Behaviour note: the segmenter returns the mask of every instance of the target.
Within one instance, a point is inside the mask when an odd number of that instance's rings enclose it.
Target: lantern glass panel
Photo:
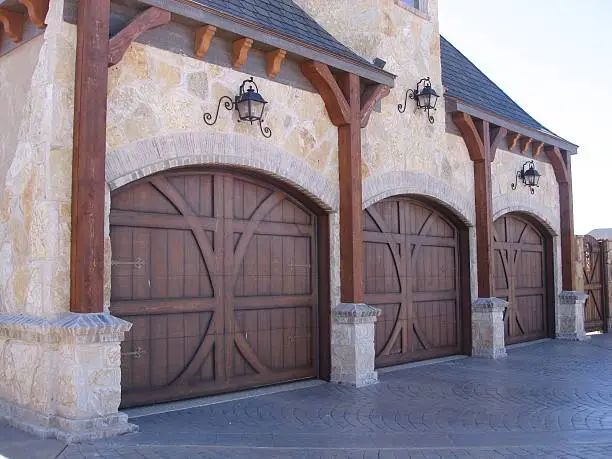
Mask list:
[[[525,181],[528,186],[538,186],[540,175],[533,167],[530,167],[526,172],[525,170],[524,177]]]

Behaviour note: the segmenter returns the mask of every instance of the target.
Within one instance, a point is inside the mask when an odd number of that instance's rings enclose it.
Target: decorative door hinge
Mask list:
[[[111,260],[111,266],[133,266],[138,270],[142,269],[145,265],[145,261],[141,258],[137,258],[133,261],[129,261]]]
[[[146,352],[141,346],[137,346],[135,350],[136,351],[123,353],[120,355],[125,356],[132,356],[137,359],[139,359],[143,357],[146,353]]]

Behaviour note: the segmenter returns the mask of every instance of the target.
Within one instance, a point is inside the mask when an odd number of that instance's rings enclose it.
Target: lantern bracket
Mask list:
[[[516,191],[517,187],[519,178],[525,186],[528,186],[532,195],[536,193],[534,189],[539,187],[539,179],[541,175],[539,173],[535,168],[534,161],[532,160],[524,163],[521,170],[517,171],[515,178],[515,182],[511,184],[511,189]]]
[[[240,113],[239,105],[247,100],[254,93],[259,99],[258,101],[264,105],[267,104],[259,94],[258,88],[252,77],[242,82],[239,90],[239,94],[233,99],[228,96],[223,96],[219,99],[217,109],[213,119],[213,114],[206,112],[203,117],[205,123],[210,126],[214,125],[217,122],[222,103],[226,110],[230,111],[235,110],[239,113],[237,122],[248,121],[251,125],[256,122],[259,126],[262,135],[266,138],[270,138],[272,134],[271,128],[263,126],[263,107],[261,113],[254,115],[251,112],[251,102],[248,101],[249,114],[243,118]]]
[[[398,105],[398,110],[400,113],[404,113],[407,107],[408,99],[415,100],[416,104],[415,113],[417,109],[424,109],[427,113],[427,117],[430,123],[434,125],[435,119],[430,113],[431,110],[436,111],[436,103],[439,96],[436,93],[431,87],[431,81],[429,76],[421,79],[417,84],[416,89],[408,89],[405,94],[405,98],[404,103]],[[422,104],[420,98],[427,95],[429,96],[427,104]],[[431,103],[431,98],[434,98],[433,106]],[[421,85],[424,87],[421,89]]]

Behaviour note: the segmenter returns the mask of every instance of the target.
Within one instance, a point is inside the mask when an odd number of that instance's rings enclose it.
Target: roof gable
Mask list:
[[[441,39],[442,81],[448,96],[453,97],[497,115],[504,117],[528,127],[554,135],[551,131],[547,129],[524,110],[456,48],[442,36]]]

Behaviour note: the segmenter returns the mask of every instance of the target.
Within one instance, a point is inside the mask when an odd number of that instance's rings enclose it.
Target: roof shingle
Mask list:
[[[441,36],[441,47],[442,81],[448,95],[497,115],[502,116],[525,126],[552,134],[553,133],[532,117],[515,102],[445,38]]]

